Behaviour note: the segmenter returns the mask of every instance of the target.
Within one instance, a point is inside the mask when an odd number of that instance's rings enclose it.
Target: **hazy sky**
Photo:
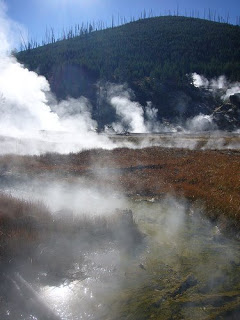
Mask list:
[[[46,27],[53,27],[56,33],[56,35],[65,27],[88,21],[94,21],[102,20],[110,25],[111,17],[114,14],[116,23],[119,15],[128,18],[131,16],[139,17],[140,13],[145,8],[147,12],[152,8],[154,15],[167,14],[170,9],[172,13],[179,7],[180,14],[188,13],[193,10],[198,11],[203,16],[204,9],[208,10],[209,8],[213,11],[217,11],[217,14],[225,17],[229,14],[232,23],[236,23],[236,17],[240,15],[240,0],[151,0],[0,0],[5,2],[8,7],[8,14],[11,18],[24,25],[27,29],[31,37],[40,39],[44,35]]]

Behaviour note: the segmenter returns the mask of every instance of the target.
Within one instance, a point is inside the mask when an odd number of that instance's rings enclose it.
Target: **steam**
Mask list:
[[[78,99],[70,99],[57,103],[53,95],[50,90],[50,86],[45,77],[41,76],[34,72],[30,71],[18,62],[9,52],[15,42],[12,33],[19,34],[16,30],[20,28],[17,24],[9,19],[6,14],[7,9],[3,2],[0,2],[0,38],[1,42],[0,57],[0,135],[15,138],[16,140],[1,138],[1,148],[3,153],[34,154],[38,154],[46,152],[58,152],[63,153],[76,152],[83,149],[94,148],[104,148],[108,149],[113,147],[113,143],[106,137],[98,135],[95,131],[97,124],[91,117],[91,106],[87,99],[82,98]]]
[[[56,114],[51,113],[50,107],[47,105],[47,101],[45,93],[50,90],[49,84],[45,78],[37,75],[36,73],[30,71],[17,62],[15,58],[10,55],[10,49],[20,41],[16,37],[22,33],[23,28],[15,22],[11,20],[7,17],[7,8],[3,1],[0,1],[0,39],[1,43],[0,54],[0,124],[0,133],[10,135],[19,135],[22,131],[39,130],[45,129],[46,130],[58,130],[60,125]]]
[[[8,132],[13,135],[22,132],[27,132],[37,130],[60,130],[61,127],[58,116],[54,113],[52,113],[50,107],[48,106],[45,92],[50,90],[47,80],[43,77],[39,76],[35,73],[28,70],[18,63],[15,58],[6,56],[1,58],[0,65],[0,84],[1,100],[0,104],[1,122],[1,133]]]
[[[217,125],[213,122],[213,116],[211,115],[207,115],[199,114],[199,115],[194,117],[191,119],[187,120],[186,125],[187,130],[190,132],[197,132],[212,131],[216,129],[217,129]]]
[[[137,292],[137,298],[146,293],[141,289],[154,285],[152,292],[159,291],[155,284],[158,283],[163,298],[168,302],[169,291],[172,297],[181,278],[189,273],[189,267],[193,260],[200,268],[205,262],[209,278],[214,275],[220,263],[228,266],[234,254],[229,249],[223,260],[223,249],[218,245],[210,247],[210,259],[206,259],[206,246],[209,236],[213,241],[214,233],[211,225],[204,225],[204,221],[190,216],[189,203],[171,198],[166,198],[155,203],[135,202],[122,195],[115,183],[108,184],[108,174],[112,178],[115,167],[111,168],[93,163],[89,166],[80,168],[85,173],[86,178],[76,178],[74,162],[67,173],[62,159],[68,161],[68,157],[59,159],[57,155],[53,156],[45,155],[45,165],[49,166],[46,175],[40,165],[36,170],[41,172],[34,178],[34,169],[29,176],[27,172],[14,173],[14,161],[18,161],[18,156],[9,166],[1,168],[1,187],[3,191],[21,199],[33,201],[42,201],[51,211],[53,219],[62,218],[63,232],[54,231],[50,236],[47,231],[43,231],[43,238],[36,248],[35,261],[28,262],[28,258],[17,265],[19,261],[14,257],[16,268],[25,273],[29,282],[34,271],[40,286],[40,295],[59,312],[64,319],[106,318],[110,316],[109,309],[116,317],[121,310],[115,307],[111,302],[120,300],[122,296],[127,296],[127,306],[131,300],[126,292]],[[49,152],[68,153],[93,148],[113,148],[121,144],[111,142],[107,136],[96,134],[97,123],[92,118],[92,105],[86,98],[70,99],[58,103],[52,94],[47,80],[19,64],[14,57],[9,55],[10,44],[6,35],[10,32],[12,24],[6,17],[6,9],[0,1],[1,8],[0,21],[0,39],[3,44],[0,57],[0,135],[9,137],[0,137],[0,152],[12,152],[22,154],[39,154]],[[118,120],[111,125],[118,132],[125,130],[136,133],[160,132],[166,129],[164,125],[157,121],[157,110],[149,101],[145,107],[134,101],[134,95],[132,91],[123,86],[110,85],[107,91],[107,99],[116,112]],[[123,209],[132,209],[146,236],[144,246],[136,241],[133,254],[127,252],[132,229],[128,227],[129,220],[121,220],[116,224],[111,219],[116,208]],[[29,302],[32,319],[35,307],[31,311],[31,301],[35,303],[34,296],[26,300],[19,283],[28,287],[24,278],[19,276],[14,278],[16,289],[12,292],[9,288],[9,282],[6,288],[11,292],[12,300]],[[209,130],[214,128],[211,116],[200,115],[190,120],[187,125],[188,130]],[[73,227],[74,232],[64,232],[64,226],[74,225],[75,216],[86,216],[86,222],[81,231]],[[55,175],[49,173],[57,161],[61,161],[61,172]],[[95,224],[87,230],[89,222],[95,216],[99,217],[108,216],[104,223],[96,219]],[[189,138],[182,141],[174,138],[169,143],[174,142],[178,147],[185,143],[189,148]],[[111,227],[109,233],[113,234],[113,240],[104,240],[104,231]],[[15,265],[9,260],[6,264],[10,275]],[[150,142],[145,140],[138,147],[149,146]],[[7,302],[6,311],[10,312],[11,303]],[[24,158],[28,162],[34,161],[34,157]],[[195,265],[191,269],[200,277]],[[61,287],[53,283],[60,278]],[[19,318],[19,312],[16,317],[11,314],[11,318]],[[16,291],[20,295],[13,296]],[[104,180],[109,187],[104,186]],[[166,278],[170,284],[166,285]]]
[[[0,38],[2,44],[0,52],[0,139],[1,153],[34,154],[39,154],[49,152],[57,152],[61,153],[78,152],[84,149],[99,148],[110,149],[123,146],[137,147],[129,143],[113,143],[105,134],[97,134],[97,122],[92,119],[92,105],[84,96],[77,99],[69,98],[59,103],[51,92],[49,84],[45,77],[41,76],[34,72],[30,71],[18,62],[9,52],[16,40],[16,35],[24,33],[23,29],[7,17],[5,4],[0,1]],[[106,88],[106,101],[115,111],[117,119],[110,126],[115,133],[129,132],[134,133],[168,133],[206,131],[217,129],[212,116],[201,114],[188,120],[185,124],[166,124],[163,119],[158,120],[158,110],[149,102],[144,106],[135,101],[134,93],[124,85],[116,85],[107,83]],[[193,82],[195,86],[207,88],[213,92],[221,90],[221,96],[225,99],[235,92],[239,92],[239,83],[231,84],[223,77],[210,81],[199,75],[193,73]],[[184,104],[180,103],[176,108],[184,110]],[[147,146],[144,141],[140,146]]]
[[[148,101],[147,104],[145,111],[146,117],[146,123],[147,131],[150,132],[161,132],[163,128],[162,127],[157,119],[157,115],[158,111],[155,107],[152,106],[152,102],[150,101]]]
[[[127,127],[131,133],[146,133],[146,127],[144,123],[143,110],[139,103],[130,101],[127,97],[123,97],[119,96],[121,97],[112,97],[111,102],[112,106],[116,109],[117,115],[119,115],[122,119],[123,127],[121,128]],[[119,124],[112,123],[114,129],[119,130]]]
[[[192,74],[193,83],[195,87],[202,88],[206,89],[210,91],[214,94],[219,94],[223,101],[227,100],[230,96],[235,94],[240,93],[240,83],[238,82],[233,83],[229,82],[225,76],[221,76],[217,78],[209,80],[205,77],[196,73]]]
[[[197,132],[212,131],[217,129],[217,125],[214,123],[212,115],[208,115],[200,114],[192,118],[189,118],[184,124],[180,123],[174,124],[166,123],[158,121],[158,110],[152,105],[151,101],[148,102],[145,108],[137,102],[131,101],[134,99],[134,95],[131,90],[127,89],[123,86],[118,85],[108,84],[107,91],[108,99],[116,111],[119,121],[111,124],[111,126],[115,132],[120,133],[126,132],[143,134],[146,133],[167,133],[186,132],[184,133]],[[195,86],[208,86],[209,84],[208,80],[194,73],[193,79]],[[220,79],[212,83],[213,88],[223,87],[224,79]],[[184,109],[184,103],[182,102],[183,96],[178,106],[178,109]]]
[[[122,210],[127,208],[127,202],[124,196],[119,191],[108,188],[100,188],[94,185],[83,178],[74,179],[74,181],[68,182],[59,180],[57,176],[52,176],[50,180],[48,176],[42,179],[32,179],[31,183],[26,182],[20,184],[16,184],[12,187],[10,187],[9,191],[14,197],[28,201],[42,202],[50,209],[53,214],[54,218],[65,218],[70,219],[72,214],[76,217],[83,216],[87,216],[88,218],[96,216],[111,216],[115,210],[117,208]],[[105,178],[108,173],[105,170]]]
[[[7,15],[7,7],[4,1],[0,0],[0,41],[1,45],[0,50],[0,56],[6,56],[6,53],[9,53],[13,48],[17,47],[21,43],[19,35],[20,36],[21,35],[23,39],[27,39],[27,34],[25,28],[21,25],[10,19]]]
[[[135,97],[133,91],[123,85],[117,85],[109,83],[106,86],[107,95],[107,99],[110,104],[115,110],[118,118],[118,122],[114,122],[110,125],[116,133],[128,132],[131,133],[141,133],[160,132],[161,128],[160,124],[157,119],[157,115],[158,111],[155,107],[153,107],[151,101],[147,102],[147,106],[145,108],[139,103],[133,100]]]
[[[111,311],[116,319],[124,316],[127,310],[129,316],[140,318],[142,310],[134,309],[134,303],[145,300],[146,294],[142,288],[147,286],[156,290],[157,283],[159,303],[169,310],[169,302],[176,291],[176,287],[182,288],[180,297],[191,297],[220,294],[224,291],[222,284],[229,284],[232,288],[231,275],[233,261],[238,261],[237,244],[234,248],[233,243],[224,238],[218,228],[202,218],[201,213],[185,200],[177,200],[171,197],[167,197],[158,203],[150,203],[142,202],[134,204],[136,212],[136,218],[146,234],[145,250],[141,250],[133,256],[127,256],[113,247],[103,251],[97,250],[86,255],[87,259],[78,265],[87,273],[88,278],[80,282],[76,281],[62,287],[44,287],[42,291],[43,297],[52,304],[58,307],[65,319],[72,319],[75,314],[77,318],[83,314],[83,320],[91,315],[94,319],[97,311],[97,316],[109,314],[109,309],[105,310],[105,306],[111,305]],[[189,293],[182,285],[190,273],[195,280],[195,284]],[[122,312],[120,307],[124,302],[130,307]],[[189,307],[182,304],[177,299],[176,303],[179,303],[181,310],[185,310]],[[149,303],[152,313],[155,308]],[[210,304],[208,299],[203,306]],[[163,286],[167,280],[167,287]],[[78,303],[79,299],[85,303]],[[121,293],[125,298],[119,297]]]
[[[147,129],[144,122],[144,111],[142,106],[137,102],[131,101],[134,96],[133,92],[130,90],[125,88],[121,85],[107,84],[107,94],[108,100],[113,108],[115,109],[120,121],[112,123],[111,125],[116,132],[122,132],[126,130],[133,133],[146,133]]]

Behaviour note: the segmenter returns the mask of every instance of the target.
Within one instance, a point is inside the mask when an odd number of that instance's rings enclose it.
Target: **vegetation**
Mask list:
[[[114,28],[88,33],[34,49],[21,52],[17,56],[19,60],[25,63],[33,70],[38,70],[50,80],[52,75],[67,64],[82,69],[99,79],[104,79],[108,81],[126,82],[130,83],[148,78],[153,82],[170,80],[179,82],[185,79],[185,74],[193,72],[199,72],[211,77],[218,76],[224,74],[232,80],[238,80],[240,76],[239,53],[240,48],[239,43],[240,27],[193,18],[170,16],[143,19]]]
[[[88,22],[86,23],[76,24],[67,28],[63,27],[60,33],[58,31],[58,38],[56,36],[54,28],[50,27],[51,28],[46,27],[45,34],[42,39],[41,43],[31,38],[27,43],[21,33],[22,41],[20,51],[29,50],[52,43],[63,40],[70,39],[88,34],[93,32],[121,26],[128,23],[149,18],[157,17],[162,16],[161,12],[157,16],[151,8],[148,12],[145,8],[138,17],[131,16],[129,20],[127,17],[118,15],[116,19],[112,14],[110,27],[108,23],[101,20]],[[188,13],[186,9],[183,15],[178,5],[175,11],[168,10],[168,13],[165,12],[164,16],[181,16],[193,18],[200,18],[205,20],[223,23],[231,24],[230,19],[229,13],[225,14],[225,16],[220,15],[217,10],[205,9],[201,14],[199,10],[190,10]],[[240,16],[236,16],[236,25],[240,25]]]
[[[113,244],[125,252],[131,252],[137,244],[141,243],[142,235],[133,219],[132,210],[117,211],[110,216],[99,216],[91,217],[77,212],[75,216],[68,210],[62,210],[53,215],[41,202],[35,203],[22,200],[0,193],[0,299],[1,303],[0,314],[1,319],[7,319],[6,315],[11,314],[11,319],[19,319],[19,313],[25,320],[34,314],[40,319],[59,319],[43,302],[38,295],[25,280],[36,285],[58,285],[65,281],[83,280],[87,276],[80,270],[74,267],[83,263],[86,252],[102,247]]]
[[[240,168],[239,151],[166,149],[157,147],[143,149],[116,149],[111,151],[101,150],[84,151],[78,154],[61,155],[57,154],[48,154],[34,157],[4,156],[0,158],[0,167],[3,173],[11,166],[12,174],[19,176],[23,171],[29,176],[38,176],[40,180],[44,173],[56,175],[61,179],[69,179],[73,184],[74,178],[82,177],[86,178],[90,185],[95,185],[104,190],[108,187],[112,190],[120,190],[130,197],[142,197],[148,199],[154,198],[158,199],[168,193],[180,196],[184,196],[194,203],[205,208],[209,217],[214,220],[218,220],[222,228],[229,228],[240,229],[240,201],[239,197],[240,183],[239,176]],[[92,158],[97,166],[91,167]]]
[[[37,203],[24,201],[5,194],[0,194],[0,260],[1,258],[0,269],[3,271],[7,263],[7,268],[15,266],[15,262],[20,261],[27,263],[31,260],[31,264],[43,268],[47,268],[46,272],[52,273],[58,271],[48,269],[46,259],[50,262],[54,264],[55,269],[62,269],[61,261],[52,261],[57,258],[58,250],[61,249],[58,243],[60,238],[67,239],[72,242],[76,239],[80,239],[84,243],[94,244],[95,245],[101,241],[115,241],[121,246],[125,244],[125,238],[128,233],[128,245],[129,249],[135,242],[140,242],[142,236],[134,222],[131,210],[118,210],[109,217],[105,216],[97,216],[89,217],[83,213],[74,213],[64,209],[58,212],[53,215],[41,202]],[[56,248],[56,255],[47,251],[47,249],[50,245]],[[46,246],[46,256],[39,252],[39,246]],[[70,259],[67,264],[71,265],[74,261]],[[123,228],[122,234],[118,231]]]
[[[91,150],[76,154],[47,154],[35,157],[10,155],[0,157],[0,169],[3,184],[14,183],[17,176],[20,183],[34,176],[41,185],[46,175],[49,180],[64,181],[73,184],[83,177],[85,183],[99,189],[120,190],[133,199],[149,201],[134,202],[134,206],[145,206],[144,211],[149,210],[144,221],[136,215],[138,224],[135,224],[131,210],[117,211],[110,216],[90,218],[84,215],[75,215],[67,209],[53,214],[41,203],[34,203],[17,199],[11,196],[0,194],[0,281],[1,319],[7,319],[6,312],[11,311],[11,319],[19,319],[19,311],[25,319],[30,313],[37,316],[38,310],[35,297],[24,288],[20,275],[31,284],[61,287],[72,282],[84,280],[87,275],[81,268],[83,264],[85,252],[117,246],[129,257],[129,248],[135,248],[145,234],[144,246],[145,250],[133,261],[129,258],[123,269],[113,267],[111,272],[107,271],[109,279],[116,277],[122,286],[116,290],[111,289],[110,298],[106,294],[107,302],[102,314],[97,313],[98,319],[164,319],[192,319],[192,314],[197,314],[197,319],[212,319],[239,315],[239,274],[240,268],[239,243],[231,239],[232,246],[228,253],[228,240],[217,233],[213,227],[217,224],[223,229],[240,229],[239,174],[240,170],[239,151],[208,151],[154,148],[142,149]],[[184,218],[186,225],[182,231],[170,233],[167,217],[172,215],[167,210],[162,217],[158,210],[150,210],[165,194],[189,198],[189,203],[185,203],[187,214]],[[200,207],[205,209],[208,216],[215,221],[214,226],[197,214]],[[177,208],[172,204],[177,217],[181,201]],[[45,314],[38,319],[47,319],[45,307]],[[199,221],[192,225],[189,221]],[[156,222],[156,216],[162,220]]]
[[[189,98],[185,100],[202,102],[199,93],[191,84],[191,79],[186,75],[196,72],[212,78],[223,74],[227,76],[229,80],[235,81],[240,79],[240,27],[201,19],[175,16],[164,16],[143,19],[112,28],[92,32],[86,32],[74,37],[60,41],[54,42],[44,46],[19,52],[17,56],[18,60],[33,70],[38,72],[49,80],[52,89],[59,99],[69,96],[76,97],[83,95],[89,98],[94,106],[94,114],[101,124],[109,111],[104,109],[105,100],[102,104],[99,98],[99,91],[95,89],[97,81],[108,81],[116,83],[126,83],[135,91],[136,99],[145,106],[147,101],[151,101],[159,110],[159,116],[172,117],[180,114],[173,107],[169,108],[173,99],[179,91],[183,91]]]

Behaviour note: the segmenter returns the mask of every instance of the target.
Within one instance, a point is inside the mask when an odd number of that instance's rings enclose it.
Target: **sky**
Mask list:
[[[55,33],[56,37],[61,34],[63,28],[67,28],[74,25],[94,21],[96,22],[100,20],[110,25],[113,15],[115,18],[115,23],[117,23],[119,17],[124,17],[129,20],[131,16],[138,18],[145,8],[147,14],[151,9],[154,15],[161,15],[168,14],[169,10],[172,14],[178,10],[181,15],[188,14],[193,11],[198,12],[203,16],[204,10],[208,11],[210,9],[225,18],[229,15],[231,23],[236,24],[236,16],[240,16],[240,0],[148,0],[1,0],[8,6],[8,17],[24,26],[30,38],[40,41],[44,38],[46,28],[53,28]]]

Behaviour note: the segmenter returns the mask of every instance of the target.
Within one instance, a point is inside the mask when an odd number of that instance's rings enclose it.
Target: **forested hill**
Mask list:
[[[158,109],[169,103],[169,94],[174,91],[181,90],[186,94],[193,91],[188,84],[190,79],[185,75],[194,72],[210,77],[215,77],[224,74],[228,79],[233,81],[240,80],[240,27],[236,26],[193,18],[170,16],[153,18],[143,19],[120,26],[99,31],[89,32],[80,36],[46,45],[38,48],[19,52],[16,57],[30,69],[47,77],[53,90],[59,99],[69,96],[76,97],[83,95],[89,97],[93,104],[96,102],[96,84],[98,80],[105,80],[116,83],[127,83],[135,91],[137,99],[143,104],[150,99]]]

